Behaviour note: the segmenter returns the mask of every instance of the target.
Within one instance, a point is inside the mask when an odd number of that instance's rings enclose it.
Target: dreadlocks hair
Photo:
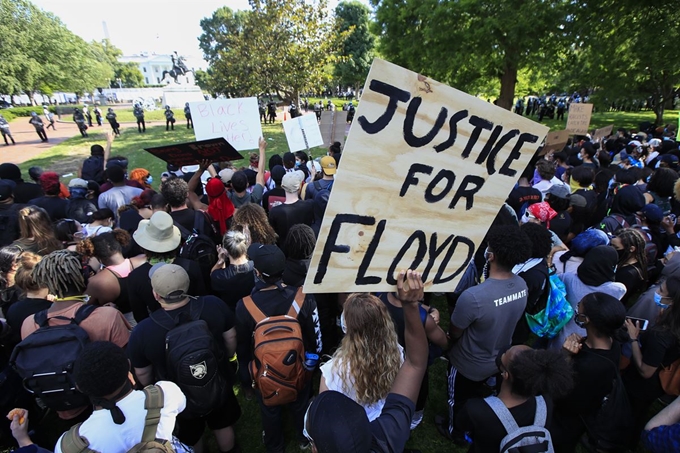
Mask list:
[[[283,247],[283,250],[287,258],[295,260],[305,260],[310,258],[314,250],[316,239],[314,232],[307,224],[295,224],[290,228]]]
[[[248,203],[237,210],[232,218],[232,229],[236,226],[240,226],[245,229],[247,227],[250,233],[251,243],[257,243],[265,245],[276,245],[278,236],[269,223],[267,215],[262,207],[256,204]]]
[[[79,254],[66,250],[57,250],[45,256],[40,262],[36,264],[33,270],[33,278],[39,287],[47,287],[50,293],[55,295],[59,298],[71,296],[82,295],[86,288],[86,282],[82,270],[82,266]]]
[[[646,241],[643,235],[639,230],[631,228],[626,228],[617,231],[616,236],[621,240],[624,252],[621,256],[618,265],[623,266],[631,257],[635,258],[641,269],[643,279],[647,281],[647,257],[645,248],[646,246]],[[630,250],[631,246],[636,248],[632,253]]]

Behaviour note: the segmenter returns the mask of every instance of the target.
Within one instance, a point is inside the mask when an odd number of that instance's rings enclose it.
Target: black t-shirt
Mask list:
[[[21,328],[25,319],[43,310],[49,309],[53,303],[45,299],[31,298],[26,298],[13,303],[8,311],[6,316],[7,322],[12,329],[10,337],[10,342],[15,345],[21,341]]]
[[[151,282],[148,274],[152,266],[147,262],[134,269],[128,276],[127,280],[129,299],[133,315],[135,319],[138,323],[144,319],[148,318],[150,312],[156,311],[161,308],[153,296]],[[193,261],[181,258],[177,258],[173,262],[186,270],[189,276],[190,280],[189,294],[193,296],[201,296],[207,293],[199,264]]]
[[[43,194],[42,188],[38,184],[22,182],[18,184],[18,181],[13,193],[14,202],[17,203],[28,204],[29,200],[31,200],[42,196]]]
[[[267,213],[275,206],[285,203],[285,191],[282,187],[277,187],[268,191],[263,195],[262,204],[264,209]]]
[[[174,222],[180,225],[186,229],[191,232],[193,229],[195,221],[195,211],[192,209],[181,209],[183,210],[174,211],[170,212],[170,216],[172,217]]]
[[[152,365],[156,379],[161,379],[167,376],[166,367],[166,360],[165,339],[168,331],[148,317],[138,324],[132,332],[127,349],[133,367],[142,368]],[[228,331],[234,327],[234,314],[220,299],[214,296],[205,296],[201,298],[204,304],[200,319],[205,321],[219,348],[227,351],[222,334]],[[188,318],[190,310],[190,305],[197,302],[193,300],[188,304],[175,310],[166,311],[170,316],[176,319],[181,316]]]
[[[415,404],[405,396],[393,393],[388,393],[380,416],[371,422],[370,425],[373,436],[373,440],[371,448],[371,453],[389,453],[402,452],[410,436],[410,426],[412,417],[415,411]]]
[[[557,214],[557,216],[550,220],[550,230],[554,232],[563,242],[566,242],[572,224],[572,220],[570,214],[566,211],[562,211]]]
[[[542,195],[540,191],[532,187],[517,186],[508,194],[507,202],[515,211],[519,217],[522,206],[527,202],[527,206],[542,201]]]
[[[246,264],[238,265],[230,265],[223,269],[214,270],[211,274],[211,287],[214,292],[218,294],[223,301],[233,310],[235,310],[237,302],[244,297],[250,295],[255,283],[254,267],[252,261],[248,261]]]
[[[20,237],[20,231],[18,221],[18,211],[26,205],[13,203],[14,204],[0,204],[0,247],[8,246]]]
[[[661,367],[667,367],[680,357],[680,347],[676,338],[669,330],[656,327],[640,333],[640,341],[643,363],[649,366],[658,368],[650,378],[646,379],[641,376],[632,363],[624,372],[622,376],[627,392],[637,398],[651,402],[664,394],[658,375]]]
[[[483,453],[499,451],[501,440],[508,434],[499,418],[485,401],[479,398],[475,398],[467,401],[456,417],[456,427],[463,431],[468,432],[473,441],[468,453]],[[536,398],[529,398],[526,402],[509,409],[510,412],[520,428],[533,425],[536,409]],[[546,427],[549,431],[552,415],[552,400],[545,398],[547,412]]]
[[[269,222],[278,235],[278,239],[277,243],[279,247],[283,247],[290,227],[296,224],[304,224],[311,226],[314,220],[314,214],[313,209],[314,205],[312,200],[299,200],[291,204],[282,204],[271,209],[269,213]]]
[[[626,292],[621,301],[624,305],[628,305],[634,296],[636,299],[640,294],[642,289],[644,289],[646,283],[639,263],[634,264],[618,266],[615,276],[615,281],[624,284],[626,287]]]
[[[120,213],[119,220],[119,227],[125,230],[131,234],[137,230],[139,223],[143,218],[136,209],[130,208]]]
[[[69,201],[58,197],[54,197],[42,196],[31,200],[27,203],[30,205],[34,205],[43,208],[48,214],[52,222],[55,222],[62,219],[67,218],[67,216]]]

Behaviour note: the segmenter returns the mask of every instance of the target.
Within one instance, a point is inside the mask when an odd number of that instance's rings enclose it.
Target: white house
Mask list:
[[[144,77],[144,83],[147,85],[154,85],[161,84],[163,77],[163,71],[170,71],[172,68],[172,64],[171,55],[166,55],[144,52],[138,55],[123,56],[118,59],[122,63],[133,62],[137,64]],[[114,80],[111,85],[115,85]]]

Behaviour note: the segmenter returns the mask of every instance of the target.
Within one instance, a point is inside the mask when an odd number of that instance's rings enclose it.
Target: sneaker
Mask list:
[[[452,433],[449,432],[449,428],[448,421],[445,417],[439,416],[435,416],[435,424],[438,432],[444,437],[458,446],[465,446],[469,445],[464,433],[456,430]]]

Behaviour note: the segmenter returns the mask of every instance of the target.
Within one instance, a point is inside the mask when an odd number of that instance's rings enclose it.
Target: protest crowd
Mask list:
[[[234,390],[259,407],[264,451],[282,453],[288,441],[315,452],[405,452],[412,429],[433,419],[441,436],[473,452],[511,451],[574,452],[579,444],[588,451],[628,451],[641,445],[653,452],[679,451],[680,439],[680,385],[680,210],[679,151],[676,128],[644,125],[636,132],[620,129],[601,139],[575,135],[565,147],[536,157],[517,181],[454,292],[445,294],[449,313],[438,312],[417,271],[399,269],[395,293],[305,294],[302,290],[336,173],[341,171],[341,144],[334,143],[316,165],[303,151],[265,158],[265,139],[244,167],[206,161],[192,174],[170,164],[161,176],[128,165],[127,158],[115,155],[115,127],[104,146],[95,145],[67,187],[55,173],[34,167],[24,176],[15,164],[0,163],[1,408],[9,417],[0,427],[2,443],[25,452],[202,452],[205,426],[213,433],[219,452],[241,452],[237,422],[243,413]],[[437,360],[447,360],[448,412],[424,418],[431,382],[428,366]],[[450,321],[447,332],[438,325],[445,315]]]

